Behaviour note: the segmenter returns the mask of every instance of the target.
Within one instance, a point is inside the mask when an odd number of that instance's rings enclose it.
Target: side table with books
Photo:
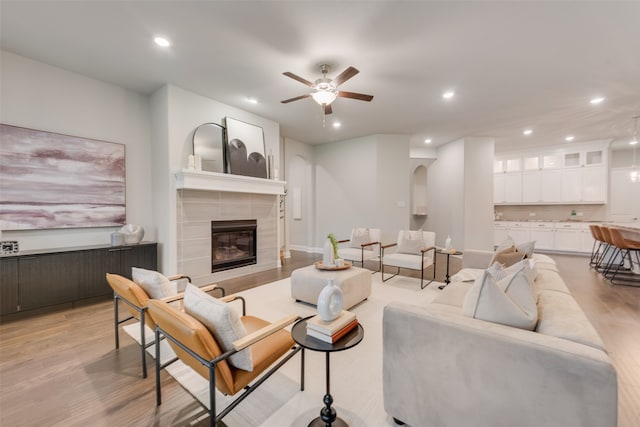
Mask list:
[[[323,400],[324,406],[320,412],[320,416],[310,422],[309,426],[320,426],[345,427],[349,425],[337,416],[335,409],[331,407],[333,399],[330,393],[330,353],[349,349],[360,343],[364,337],[364,328],[358,322],[354,314],[344,310],[337,319],[331,322],[324,322],[317,316],[308,317],[295,323],[291,332],[294,341],[305,349],[325,352],[326,378],[326,393]]]

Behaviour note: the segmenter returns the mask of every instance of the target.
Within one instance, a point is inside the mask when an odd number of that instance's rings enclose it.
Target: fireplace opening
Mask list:
[[[233,220],[231,221],[212,221],[211,226],[212,256],[211,255],[212,269],[212,273],[257,263],[256,250],[256,242],[257,220]]]

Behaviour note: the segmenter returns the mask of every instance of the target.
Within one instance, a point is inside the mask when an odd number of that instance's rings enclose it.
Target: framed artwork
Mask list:
[[[227,136],[227,147],[226,151],[228,172],[232,174],[250,176],[262,178],[267,178],[267,163],[265,154],[265,150],[263,128],[228,117],[225,120]]]
[[[125,185],[125,145],[0,124],[0,230],[48,229],[120,226],[126,224]]]

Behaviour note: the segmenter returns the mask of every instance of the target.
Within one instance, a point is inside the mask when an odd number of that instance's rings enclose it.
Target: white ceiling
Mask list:
[[[617,147],[626,146],[633,132],[633,116],[640,114],[640,2],[532,2],[266,1],[0,1],[1,49],[147,94],[168,83],[280,122],[282,135],[314,145],[373,134],[411,134],[412,147],[424,146],[423,139],[433,138],[433,147],[466,136],[494,136],[497,151],[528,146],[565,144],[564,137],[573,133],[576,142],[613,138]],[[307,87],[281,74],[287,70],[312,81],[319,77],[318,64],[327,63],[333,67],[332,78],[351,64],[361,72],[340,87],[344,90],[375,95],[372,103],[338,98],[324,128],[320,106],[307,99],[284,105],[278,101],[306,93]],[[151,42],[154,35],[163,35],[173,42],[165,51]],[[441,93],[451,87],[457,96],[451,101],[442,100]],[[600,106],[588,104],[593,96],[607,97]],[[528,138],[521,134],[526,126],[535,130]],[[343,124],[338,130],[329,125],[336,119]],[[248,96],[259,99],[257,106],[247,102]]]

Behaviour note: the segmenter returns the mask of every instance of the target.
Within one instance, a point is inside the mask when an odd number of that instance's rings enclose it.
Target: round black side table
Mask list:
[[[348,427],[348,424],[343,420],[337,417],[335,409],[331,407],[333,399],[330,393],[330,353],[349,349],[355,346],[361,342],[364,336],[364,329],[360,324],[333,344],[325,342],[307,335],[306,331],[307,327],[307,321],[311,316],[294,323],[291,333],[294,341],[305,349],[314,351],[325,352],[326,376],[326,393],[323,400],[324,406],[320,412],[320,416],[314,419],[309,423],[308,427]]]
[[[450,283],[449,268],[450,255],[463,255],[463,252],[457,250],[453,251],[449,251],[441,249],[436,249],[434,256],[434,276],[435,274],[435,268],[436,264],[435,259],[438,254],[442,254],[446,255],[446,267],[445,280],[445,284],[438,287],[441,291],[445,287]]]

